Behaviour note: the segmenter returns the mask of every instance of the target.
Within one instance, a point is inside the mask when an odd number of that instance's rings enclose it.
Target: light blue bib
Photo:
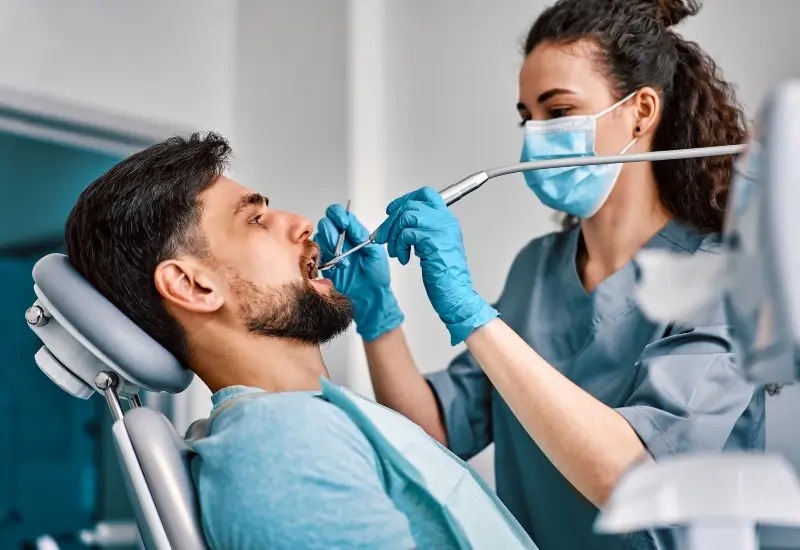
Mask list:
[[[418,426],[400,414],[322,379],[322,398],[342,410],[358,427],[367,438],[382,461],[391,465],[397,473],[424,492],[440,507],[454,538],[462,549],[538,549],[516,520],[500,501],[495,494],[471,468],[432,438]],[[188,443],[209,433],[211,424],[220,413],[240,400],[256,398],[271,395],[266,392],[240,395],[215,408],[210,417],[197,422],[190,427]]]

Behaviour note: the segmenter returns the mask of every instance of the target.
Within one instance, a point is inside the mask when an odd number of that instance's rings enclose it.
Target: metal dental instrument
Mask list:
[[[439,193],[446,205],[450,206],[461,199],[479,188],[490,179],[501,176],[531,170],[578,166],[670,160],[716,156],[733,155],[743,152],[747,146],[743,144],[737,145],[723,146],[615,155],[586,157],[572,157],[548,160],[534,161],[509,165],[475,173],[456,183],[442,189]],[[344,253],[339,254],[318,268],[322,271],[332,268],[344,258],[366,246],[373,243],[377,235],[377,230],[370,234],[369,238]]]
[[[338,257],[342,254],[345,238],[345,231],[342,231],[339,236],[334,254],[334,258]],[[348,199],[345,210],[346,213],[350,213],[349,212],[351,201],[352,200]]]

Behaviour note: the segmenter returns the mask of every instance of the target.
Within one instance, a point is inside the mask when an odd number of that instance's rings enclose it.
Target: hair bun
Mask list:
[[[656,0],[658,10],[658,14],[661,21],[666,27],[670,27],[676,25],[687,17],[696,15],[700,11],[701,3],[697,0]]]

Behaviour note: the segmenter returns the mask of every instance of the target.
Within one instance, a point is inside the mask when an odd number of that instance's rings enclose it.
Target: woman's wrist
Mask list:
[[[384,288],[368,297],[357,300],[353,300],[354,316],[357,331],[365,341],[372,341],[384,334],[398,328],[404,320],[404,316],[395,297],[390,288]]]

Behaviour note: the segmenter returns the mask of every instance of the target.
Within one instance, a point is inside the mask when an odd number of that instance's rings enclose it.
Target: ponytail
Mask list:
[[[736,101],[734,88],[722,79],[715,63],[696,43],[687,41],[670,31],[677,58],[672,85],[664,90],[664,106],[661,119],[653,139],[653,150],[695,148],[741,144],[745,135],[744,113]],[[733,170],[733,156],[717,156],[657,162],[652,165],[662,202],[678,218],[702,230],[721,231],[729,184]]]

